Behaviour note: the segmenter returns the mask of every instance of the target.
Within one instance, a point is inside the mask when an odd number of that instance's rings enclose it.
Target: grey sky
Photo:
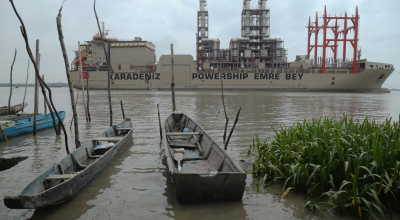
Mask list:
[[[400,1],[394,0],[375,1],[371,0],[356,0],[352,1],[344,0],[268,0],[267,5],[271,10],[271,36],[285,39],[285,48],[289,49],[288,61],[293,61],[296,55],[307,54],[307,27],[309,15],[314,21],[316,10],[321,17],[326,4],[329,15],[342,14],[347,11],[348,15],[355,14],[355,8],[358,4],[361,19],[360,24],[359,44],[362,49],[362,58],[366,58],[370,61],[388,63],[400,68],[399,54],[400,28]],[[97,0],[97,11],[100,21],[106,22],[106,29],[112,30],[108,36],[129,40],[135,37],[141,37],[156,44],[157,59],[163,54],[170,54],[170,44],[174,43],[174,54],[191,54],[195,57],[196,12],[199,6],[199,0],[121,0],[115,1]],[[35,51],[35,40],[40,38],[41,64],[41,72],[49,82],[66,82],[63,59],[56,29],[56,19],[62,0],[14,0],[17,9],[25,23],[27,30],[31,48]],[[13,83],[25,83],[28,57],[20,31],[20,24],[8,0],[0,0],[0,69],[1,83],[9,82],[9,75],[15,47],[18,51],[13,73]],[[89,41],[98,31],[93,9],[93,0],[69,0],[64,3],[62,23],[69,63],[73,60],[78,41]],[[208,0],[208,6],[210,23],[209,37],[221,39],[221,48],[228,48],[228,44],[231,38],[240,37],[240,15],[242,8],[242,0]],[[383,87],[400,89],[400,69],[388,78]],[[31,64],[29,82],[33,83],[33,69]],[[251,6],[256,8],[257,0],[253,0]]]

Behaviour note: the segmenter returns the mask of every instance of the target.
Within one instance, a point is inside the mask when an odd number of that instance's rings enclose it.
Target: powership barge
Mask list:
[[[270,9],[266,7],[267,0],[258,0],[258,5],[255,9],[250,7],[250,0],[243,0],[243,8],[241,16],[241,37],[231,39],[228,49],[220,48],[220,39],[208,38],[208,32],[209,24],[207,4],[207,0],[199,0],[200,7],[197,13],[196,56],[179,54],[174,56],[175,88],[179,90],[220,90],[220,77],[224,80],[224,89],[231,90],[244,90],[255,91],[259,90],[282,91],[318,91],[341,92],[367,92],[380,93],[391,92],[381,86],[394,70],[393,64],[372,62],[360,58],[362,50],[358,50],[358,26],[359,22],[358,7],[354,16],[328,16],[325,8],[322,20],[318,21],[318,12],[314,23],[309,18],[307,55],[297,55],[295,61],[287,62],[287,50],[283,39],[270,37]],[[172,72],[171,65],[171,55],[162,55],[156,64],[155,45],[138,37],[133,40],[122,40],[104,37],[105,46],[109,56],[109,61],[105,57],[100,34],[96,34],[92,40],[80,45],[81,55],[75,50],[77,55],[72,63],[72,68],[71,72],[74,88],[81,88],[80,78],[83,77],[85,88],[89,79],[89,89],[107,89],[108,81],[107,64],[111,67],[111,90],[123,90],[170,89]],[[108,34],[103,25],[102,36]],[[78,69],[82,63],[82,74]],[[322,57],[318,54],[322,50]],[[328,52],[333,55],[328,57]]]

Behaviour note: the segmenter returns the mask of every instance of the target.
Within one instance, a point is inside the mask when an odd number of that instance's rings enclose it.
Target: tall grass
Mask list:
[[[313,197],[326,202],[317,203],[307,200],[305,207],[313,210],[317,209],[321,210],[321,203],[327,203],[324,207],[331,208],[342,214],[347,213],[361,218],[365,217],[379,219],[392,218],[392,210],[399,207],[398,199],[400,195],[399,167],[400,161],[400,130],[399,123],[387,118],[385,122],[379,124],[366,118],[362,122],[345,115],[340,120],[335,117],[306,121],[287,128],[282,128],[278,131],[272,128],[275,133],[272,138],[262,141],[257,137],[250,146],[249,153],[256,154],[257,160],[253,163],[254,175],[261,178],[264,186],[266,181],[273,179],[283,179],[283,198],[292,190],[306,194],[308,198]]]

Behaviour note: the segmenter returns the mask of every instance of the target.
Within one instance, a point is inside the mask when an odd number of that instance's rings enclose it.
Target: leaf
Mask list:
[[[294,189],[294,187],[289,187],[282,196],[281,198],[283,199],[289,192],[291,189]]]

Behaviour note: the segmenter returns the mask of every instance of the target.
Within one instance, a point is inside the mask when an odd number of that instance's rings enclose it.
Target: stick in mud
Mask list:
[[[46,102],[44,102],[44,114],[47,114],[47,111]],[[42,75],[42,78],[44,82],[44,75]],[[61,129],[59,128],[58,128],[59,130]]]
[[[22,114],[24,112],[25,104],[25,100],[27,88],[27,84],[29,75],[29,68],[30,60],[28,60],[27,75],[26,83],[25,88],[25,90],[23,102]]]
[[[78,51],[79,56],[78,54],[79,65],[79,69],[81,81],[81,87],[83,98],[83,104],[85,112],[86,122],[90,121],[89,120],[88,115],[86,102],[85,97],[85,90],[83,80],[83,74],[82,67],[81,54],[80,43],[78,40],[78,47],[79,53]]]
[[[35,84],[34,101],[34,113],[33,130],[33,134],[35,137],[37,130],[36,126],[37,124],[38,106],[39,102],[38,101],[38,84],[37,75],[40,74],[35,72]],[[36,58],[35,62],[37,67],[35,70],[36,72],[36,69],[39,69],[39,39],[37,39],[36,42]]]
[[[62,9],[62,6],[65,1],[64,1],[61,6],[59,12],[59,13],[56,19],[57,23],[57,27],[59,39],[62,50],[65,66],[70,95],[71,102],[73,113],[75,137],[75,145],[78,149],[81,145],[79,139],[79,132],[77,115],[76,106],[74,98],[73,88],[70,74],[69,69],[69,63],[67,53],[65,48],[63,32],[62,31],[61,21],[62,17],[61,13]],[[71,121],[71,126],[72,124],[72,119]],[[79,95],[79,91],[78,89],[78,93]],[[68,152],[68,147],[67,150]]]
[[[160,144],[162,140],[162,132],[161,121],[159,108],[159,104],[157,104],[158,116],[159,122],[160,136]]]
[[[224,133],[223,138],[223,144],[227,143],[225,142],[226,138],[227,128],[229,120],[229,118],[227,116],[225,104],[224,99],[224,95],[223,82],[222,77],[220,77],[221,83],[222,99],[224,110],[226,120]]]
[[[107,74],[108,82],[108,96],[109,100],[110,116],[110,128],[113,124],[112,115],[112,105],[111,101],[110,84],[110,68],[109,70],[110,62],[109,55],[108,55],[106,50],[104,41],[103,34],[101,30],[97,14],[95,6],[96,4],[96,0],[94,0],[94,10],[97,23],[99,31],[102,41],[102,43],[105,55],[107,62],[107,66],[106,64],[108,75]]]
[[[55,118],[52,111],[53,110],[59,121],[62,126],[64,134],[67,153],[69,154],[68,143],[68,138],[66,130],[64,125],[56,109],[52,99],[52,94],[51,90],[47,85],[40,77],[38,68],[34,62],[34,58],[31,50],[29,44],[28,37],[25,26],[15,7],[13,0],[9,0],[13,8],[13,9],[21,24],[20,30],[25,42],[27,52],[34,66],[36,75],[38,78],[41,86],[42,92],[44,99],[49,107],[51,114],[56,133],[59,134],[59,131],[57,130]],[[46,93],[44,93],[46,87],[47,91],[48,90],[50,101],[47,97]]]
[[[175,98],[175,91],[174,74],[174,57],[173,44],[171,44],[171,64],[172,74],[171,87],[172,93],[172,97],[173,113],[176,109]]]
[[[225,148],[223,149],[227,150],[227,147],[230,139],[235,127],[238,120],[241,109],[241,106],[238,112],[233,126],[228,137],[227,141],[225,145]]]
[[[15,61],[17,53],[17,49],[15,49],[15,52],[13,62],[11,66],[10,77],[10,94],[8,104],[8,115],[11,115],[11,105],[10,107],[12,92],[12,74],[13,68]]]
[[[120,104],[121,102],[121,107],[123,118],[124,120],[125,118],[125,117],[123,105],[123,101],[121,99]]]
[[[87,91],[87,112],[89,120],[91,123],[91,118],[89,108],[89,71],[87,71],[87,79],[86,77],[87,83],[87,87],[86,85]]]
[[[2,134],[5,141],[8,142],[8,140],[6,136],[2,126],[0,122],[0,130]]]

